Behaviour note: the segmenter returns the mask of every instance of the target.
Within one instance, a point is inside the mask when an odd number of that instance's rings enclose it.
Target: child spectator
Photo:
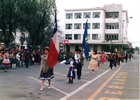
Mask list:
[[[18,60],[17,60],[15,55],[13,55],[13,57],[11,61],[12,65],[12,68],[16,68],[16,63],[17,65]]]

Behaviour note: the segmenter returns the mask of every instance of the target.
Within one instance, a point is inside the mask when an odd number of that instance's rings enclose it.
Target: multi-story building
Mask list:
[[[110,50],[119,51],[125,50],[130,47],[129,46],[127,29],[128,21],[128,13],[125,9],[124,11],[121,4],[113,4],[111,5],[104,5],[104,7],[103,8],[97,7],[98,8],[80,9],[69,9],[65,10],[65,24],[64,35],[65,39],[68,39],[70,44],[69,47],[67,44],[66,49],[66,50],[71,52],[74,51],[75,51],[80,48],[81,49],[82,49],[82,45],[83,37],[85,26],[86,21],[88,20],[88,40],[89,46],[91,51],[100,51],[109,52]]]

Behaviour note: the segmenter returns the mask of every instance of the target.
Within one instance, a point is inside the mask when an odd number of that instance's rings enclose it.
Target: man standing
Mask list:
[[[29,53],[28,50],[26,50],[24,56],[24,57],[26,68],[28,68],[29,57]]]
[[[78,50],[76,54],[75,53],[75,58],[77,65],[77,77],[80,81],[82,72],[82,67],[84,64],[84,59],[82,51],[79,49]]]

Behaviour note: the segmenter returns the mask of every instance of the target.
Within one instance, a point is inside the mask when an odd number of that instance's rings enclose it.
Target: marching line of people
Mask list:
[[[92,74],[93,73],[100,67],[100,64],[104,64],[107,60],[108,61],[110,62],[109,66],[111,70],[115,65],[115,67],[119,66],[122,61],[123,63],[125,58],[125,62],[127,62],[129,57],[129,61],[131,61],[132,55],[133,54],[129,54],[125,53],[125,54],[119,52],[113,53],[111,51],[111,54],[107,55],[103,53],[98,52],[98,54],[95,53],[95,51],[89,53],[90,58],[90,61],[88,67],[87,65],[88,69],[92,70]],[[17,65],[21,67],[22,65],[23,67],[23,62],[25,65],[27,69],[28,67],[28,65],[31,59],[32,64],[34,64],[35,58],[35,54],[34,50],[31,52],[27,50],[23,51],[17,51],[17,53],[13,52],[12,53],[7,50],[4,52],[0,51],[0,57],[1,63],[0,65],[4,66],[4,72],[7,72],[6,66],[12,66],[12,68],[16,68]],[[80,80],[82,76],[82,70],[84,63],[84,61],[85,57],[82,50],[78,49],[77,52],[72,52],[74,53],[69,54],[69,56],[67,56],[67,59],[61,59],[60,64],[64,64],[69,65],[69,70],[67,74],[68,80],[68,84],[73,84],[73,82],[76,77],[77,76],[77,79]],[[55,77],[54,76],[53,69],[52,69],[48,66],[47,61],[46,63],[48,57],[49,47],[45,47],[44,49],[40,51],[37,57],[39,58],[41,62],[40,69],[39,79],[41,79],[41,87],[40,89],[41,91],[44,90],[45,86],[44,87],[45,80],[48,80],[48,88],[51,88],[51,79]],[[61,52],[59,56],[59,57],[63,58],[63,53]],[[59,58],[58,60],[60,60]],[[77,75],[76,74],[77,72]]]
[[[105,53],[100,53],[100,51],[97,55],[94,50],[92,54],[91,52],[89,53],[90,59],[90,63],[89,61],[88,69],[92,70],[92,74],[93,73],[98,69],[99,66],[100,68],[100,64],[104,64],[106,61],[110,62],[109,65],[110,69],[112,70],[113,67],[117,68],[115,67],[120,66],[120,63],[125,61],[124,60],[124,58],[126,63],[128,59],[126,58],[129,56],[129,61],[131,61],[132,55],[133,54],[128,54],[130,55],[126,54],[126,53],[122,55],[120,52],[112,53],[112,52],[108,55],[103,54]],[[70,64],[69,70],[67,76],[69,79],[68,83],[72,83],[71,84],[73,83],[73,79],[75,79],[76,75],[75,73],[77,72],[77,79],[80,80],[82,75],[82,67],[84,64],[84,58],[85,58],[82,51],[79,48],[75,54],[75,52],[72,54],[71,55],[70,60],[64,60],[61,62],[60,63],[60,64],[64,63],[67,64],[65,65]]]

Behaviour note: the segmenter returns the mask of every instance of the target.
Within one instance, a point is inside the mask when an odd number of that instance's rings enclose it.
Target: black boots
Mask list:
[[[68,84],[73,84],[73,80],[70,79],[68,82]]]

